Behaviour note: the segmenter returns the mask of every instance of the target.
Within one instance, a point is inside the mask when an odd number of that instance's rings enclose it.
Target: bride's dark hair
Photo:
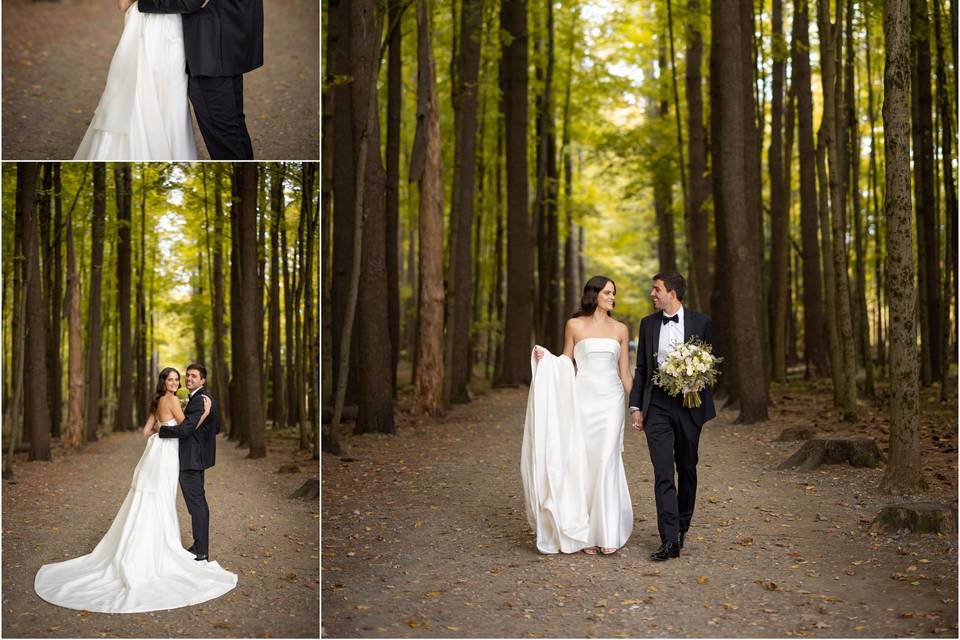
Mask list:
[[[614,280],[602,275],[598,275],[589,279],[584,287],[579,309],[573,315],[573,317],[590,316],[596,311],[598,305],[597,301],[598,295],[604,288],[608,282],[614,285],[614,293],[616,293],[616,286]],[[611,315],[608,310],[608,315]]]
[[[152,414],[156,414],[159,400],[166,394],[166,380],[170,373],[176,373],[178,377],[178,391],[181,385],[179,381],[180,377],[179,371],[172,367],[165,367],[160,373],[154,396],[149,407],[149,412]]]

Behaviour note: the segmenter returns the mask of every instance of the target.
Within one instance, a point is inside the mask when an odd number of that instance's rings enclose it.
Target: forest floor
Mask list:
[[[66,0],[4,0],[3,5],[2,131],[4,160],[67,160],[72,159],[98,104],[124,20],[114,1]],[[269,0],[264,3],[264,66],[244,75],[244,112],[257,160],[316,160],[319,156],[319,3],[299,0]],[[210,159],[194,120],[195,136],[201,160]]]
[[[210,557],[238,576],[238,587],[221,597],[195,606],[147,613],[117,615],[65,609],[43,601],[33,590],[35,574],[41,565],[90,553],[109,527],[128,490],[131,475],[146,442],[140,433],[119,433],[90,444],[77,454],[65,455],[55,450],[53,462],[28,462],[18,455],[12,481],[3,481],[2,512],[2,637],[103,637],[317,637],[319,633],[319,507],[317,501],[287,498],[309,478],[318,478],[319,471],[309,452],[300,452],[294,439],[269,439],[266,459],[247,460],[246,452],[220,436],[215,466],[206,473],[206,493],[211,512]],[[181,496],[177,499],[181,538],[187,545],[191,539],[189,515]],[[279,466],[294,463],[300,467],[297,473],[277,473]]]
[[[774,470],[803,443],[774,441],[786,427],[809,427],[824,435],[856,434],[874,437],[883,451],[887,446],[886,419],[880,405],[861,399],[858,424],[840,424],[831,410],[830,388],[794,381],[771,390],[770,422],[752,425],[735,424],[736,413],[727,408],[705,426],[700,440],[699,491],[693,523],[680,559],[656,564],[647,557],[658,545],[651,467],[643,435],[628,431],[623,454],[635,515],[633,535],[619,553],[609,556],[539,554],[525,517],[519,463],[527,390],[480,390],[472,404],[454,407],[444,418],[417,417],[399,411],[396,436],[366,435],[348,438],[345,456],[322,455],[322,633],[324,637],[657,637],[766,637],[789,636],[846,637],[957,636],[957,536],[871,532],[870,523],[883,506],[899,500],[877,492],[883,470],[830,465],[808,472]],[[921,436],[928,492],[915,498],[957,504],[957,401],[954,383],[949,404],[938,403],[935,389],[924,389]]]

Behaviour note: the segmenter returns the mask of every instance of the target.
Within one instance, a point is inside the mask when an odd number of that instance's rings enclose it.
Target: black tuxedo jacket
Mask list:
[[[183,31],[188,74],[196,76],[237,76],[263,66],[263,0],[210,0],[206,7],[201,8],[204,0],[138,0],[137,5],[142,13],[173,13],[182,14]]]
[[[208,395],[207,390],[204,386],[190,399],[184,411],[185,419],[179,426],[160,426],[159,437],[164,438],[179,438],[180,470],[202,470],[214,466],[215,462],[216,442],[216,435],[219,431],[217,404],[213,403],[209,414],[198,429],[197,424],[203,412],[202,396]]]
[[[640,408],[646,418],[655,384],[652,379],[658,365],[655,354],[659,349],[659,341],[662,324],[663,312],[659,311],[641,319],[636,368],[628,406]],[[709,344],[713,344],[712,322],[709,317],[684,307],[684,342],[695,336]],[[708,387],[700,393],[702,403],[700,407],[688,409],[695,423],[699,426],[716,416],[712,393]]]

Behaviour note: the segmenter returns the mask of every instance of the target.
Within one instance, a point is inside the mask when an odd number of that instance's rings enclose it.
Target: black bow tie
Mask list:
[[[679,323],[679,315],[677,314],[678,315],[668,316],[663,316],[662,320],[662,324],[666,325],[667,323],[671,322],[675,322]]]

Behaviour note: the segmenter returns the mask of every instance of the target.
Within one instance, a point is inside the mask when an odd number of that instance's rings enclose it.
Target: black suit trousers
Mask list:
[[[662,542],[678,541],[680,532],[687,532],[691,522],[696,498],[697,480],[698,445],[701,429],[692,418],[689,410],[683,407],[681,398],[667,396],[659,387],[655,387],[647,412],[644,416],[644,429],[654,473],[658,529]]]
[[[221,77],[189,75],[188,92],[207,150],[213,160],[253,160],[252,144],[246,127],[243,109],[243,75]]]
[[[204,481],[204,470],[181,470],[179,476],[180,487],[189,513],[191,517],[194,552],[198,554],[207,554],[209,549],[209,509],[205,498]]]

